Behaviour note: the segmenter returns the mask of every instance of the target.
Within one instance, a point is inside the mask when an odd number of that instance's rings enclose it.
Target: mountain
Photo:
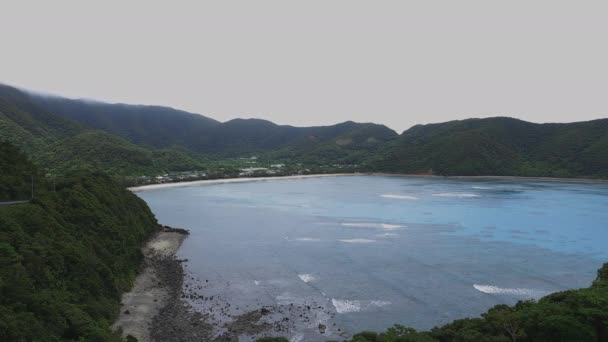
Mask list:
[[[205,147],[205,151],[221,156],[237,156],[255,153],[267,154],[273,159],[283,159],[302,162],[313,165],[332,163],[349,163],[355,160],[360,161],[371,156],[371,152],[377,151],[385,142],[397,138],[397,134],[385,126],[368,123],[357,123],[350,121],[331,126],[305,127],[280,126],[268,121],[255,119],[235,119],[222,124]],[[359,154],[359,158],[352,157]]]
[[[65,172],[75,168],[82,169],[102,170],[114,174],[156,174],[168,171],[183,171],[203,168],[208,159],[220,160],[253,155],[261,155],[274,159],[303,161],[310,164],[329,163],[357,163],[369,157],[381,147],[383,143],[396,138],[398,134],[383,125],[348,122],[330,126],[310,127],[297,127],[278,125],[268,121],[255,119],[237,119],[222,123],[200,115],[165,107],[103,103],[94,101],[69,99],[53,96],[44,96],[23,91],[13,87],[0,85],[0,131],[2,139],[13,143],[28,154],[34,162],[52,172]]]
[[[112,104],[86,100],[73,100],[60,97],[29,94],[30,101],[37,106],[68,120],[75,122],[86,128],[101,130],[119,136],[134,144],[146,147],[157,148],[165,148],[175,146],[180,146],[195,150],[200,147],[201,143],[212,130],[221,123],[204,116],[166,107],[158,106],[131,105],[123,104]]]
[[[370,134],[364,138],[372,142],[380,142],[397,137],[396,133],[385,126],[347,122],[331,126],[311,127],[297,127],[275,124],[269,121],[257,119],[236,119],[222,123],[201,115],[165,107],[101,103],[93,101],[74,100],[57,97],[42,96],[31,94],[31,102],[65,119],[71,120],[91,129],[102,130],[119,136],[134,144],[144,147],[164,148],[177,146],[195,155],[209,155],[217,157],[235,157],[255,153],[259,154],[280,149],[296,149],[310,153],[319,145],[334,141],[336,148],[350,144],[347,135],[356,136],[367,130]],[[346,148],[341,157],[347,156],[350,152]],[[370,125],[380,129],[369,129]]]
[[[84,126],[80,123],[54,113],[38,97],[12,87],[0,85],[0,140],[12,143],[27,154],[33,162],[48,172],[63,173],[73,169],[101,170],[113,174],[150,174],[159,173],[169,170],[177,171],[197,169],[201,167],[200,161],[196,160],[180,149],[174,148],[145,148],[134,144],[112,133]]]
[[[414,126],[400,135],[385,126],[369,123],[346,122],[330,126],[308,127],[293,127],[256,119],[237,119],[222,123],[201,115],[164,107],[105,103],[33,94],[12,87],[0,85],[0,139],[14,144],[26,153],[34,163],[50,172],[61,173],[74,169],[100,170],[117,175],[156,174],[172,171],[183,171],[206,168],[213,162],[233,160],[239,157],[257,156],[269,160],[316,167],[338,164],[358,165],[357,170],[402,173],[446,175],[498,175],[608,178],[608,119],[562,124],[537,124],[506,117],[452,121],[443,123]]]
[[[537,124],[504,117],[482,119],[470,119],[436,124],[418,125],[406,131],[397,139],[383,148],[378,157],[369,160],[367,166],[372,169],[400,173],[424,173],[442,175],[501,175],[567,177],[608,177],[608,119],[562,124]]]
[[[0,341],[122,341],[119,335],[111,333],[110,324],[117,316],[120,306],[121,294],[130,288],[142,259],[140,248],[144,242],[158,227],[156,220],[144,201],[105,175],[77,173],[58,179],[54,186],[42,176],[36,176],[36,196],[30,203],[0,207]],[[18,194],[23,191],[22,173],[40,174],[35,168],[16,148],[0,142],[0,194]]]

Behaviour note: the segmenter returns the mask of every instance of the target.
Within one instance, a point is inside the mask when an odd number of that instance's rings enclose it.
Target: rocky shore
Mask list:
[[[247,336],[253,339],[263,336],[275,335],[288,331],[290,322],[280,315],[275,308],[268,307],[262,308],[231,317],[219,326],[212,318],[210,312],[202,313],[195,310],[190,303],[194,300],[213,300],[213,298],[201,298],[197,291],[204,285],[195,286],[191,284],[184,286],[185,275],[183,263],[187,260],[181,260],[176,257],[177,250],[188,234],[187,230],[172,228],[164,226],[142,249],[145,258],[142,269],[135,282],[133,289],[123,295],[120,316],[113,326],[114,330],[120,332],[125,340],[131,342],[165,342],[178,341],[182,342],[207,341],[238,341],[240,336]],[[223,308],[217,307],[218,311],[226,309],[231,304],[223,303]]]

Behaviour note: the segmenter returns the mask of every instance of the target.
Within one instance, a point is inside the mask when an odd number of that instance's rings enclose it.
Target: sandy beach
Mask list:
[[[159,184],[153,184],[127,188],[131,191],[135,192],[149,190],[168,188],[181,187],[200,185],[207,185],[218,184],[247,182],[271,180],[281,180],[296,179],[313,178],[328,177],[351,176],[356,176],[365,175],[362,173],[342,173],[338,174],[326,174],[304,175],[283,176],[271,177],[254,177],[232,178],[222,179],[204,180],[180,182],[165,183]]]
[[[131,191],[134,192],[158,189],[180,187],[184,187],[200,185],[207,185],[231,183],[250,182],[256,181],[277,180],[299,179],[327,177],[360,176],[364,175],[369,176],[404,177],[445,179],[468,180],[519,180],[536,181],[557,182],[580,183],[608,183],[607,179],[574,178],[531,177],[509,176],[445,176],[431,175],[409,174],[377,173],[338,173],[336,174],[325,174],[303,175],[268,177],[257,177],[235,178],[191,181],[166,183],[158,184],[152,184],[127,188]]]

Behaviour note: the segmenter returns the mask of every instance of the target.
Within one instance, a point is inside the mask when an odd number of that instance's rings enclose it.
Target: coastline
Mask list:
[[[142,266],[130,291],[123,294],[121,300],[121,307],[119,316],[112,326],[112,331],[120,331],[124,339],[130,336],[135,338],[140,342],[151,342],[151,325],[154,319],[170,299],[171,286],[164,280],[164,273],[171,271],[162,265],[168,261],[175,260],[175,254],[187,235],[174,231],[163,230],[156,233],[142,248],[144,258]]]
[[[285,317],[286,312],[280,305],[255,308],[237,315],[226,314],[231,304],[199,293],[206,286],[208,281],[188,279],[184,265],[189,260],[181,260],[176,258],[177,251],[189,234],[187,230],[162,226],[162,230],[156,233],[142,248],[144,258],[142,266],[130,291],[122,294],[120,314],[112,326],[113,331],[119,333],[126,341],[149,342],[197,342],[202,341],[225,342],[236,342],[241,337],[256,339],[261,337],[280,336],[292,329],[294,323]],[[204,301],[212,304],[210,309],[202,310],[195,308],[192,303]],[[220,312],[225,312],[221,321],[215,319]],[[305,314],[307,310],[298,306],[301,314]]]
[[[236,315],[228,315],[218,321],[214,318],[218,311],[222,313],[230,307],[230,299],[224,302],[205,295],[198,290],[204,289],[207,281],[190,281],[184,266],[185,260],[176,259],[176,253],[187,235],[187,231],[166,228],[157,234],[142,248],[145,257],[142,270],[138,275],[133,289],[123,295],[120,317],[112,326],[115,331],[121,329],[123,337],[132,336],[139,341],[225,341],[237,341],[240,335],[249,338],[286,335],[295,328],[293,316],[289,316],[291,307],[287,309],[281,305],[261,307]],[[237,178],[147,185],[128,189],[135,192],[163,188],[182,187],[211,184],[235,183],[268,180],[352,176],[407,177],[436,179],[503,180],[515,180],[587,183],[608,183],[607,180],[529,177],[491,176],[454,176],[448,177],[428,175],[395,174],[377,173],[347,173],[272,177]],[[319,324],[319,330],[324,337],[343,338],[349,336],[330,331],[325,325]],[[309,310],[301,309],[296,314],[308,318]],[[197,304],[201,302],[209,303],[206,309],[200,310]]]
[[[202,180],[181,182],[175,182],[156,184],[152,184],[126,188],[133,192],[167,188],[181,187],[185,187],[199,185],[208,185],[217,184],[234,183],[249,182],[270,180],[293,179],[316,178],[327,177],[356,176],[369,175],[365,173],[338,173],[334,174],[319,174],[303,175],[281,176],[257,177],[230,178],[206,180]]]
[[[179,182],[175,182],[156,184],[152,184],[126,188],[131,191],[135,192],[167,188],[184,187],[200,185],[206,185],[247,182],[274,180],[303,179],[310,178],[333,177],[356,176],[372,176],[395,177],[420,178],[443,179],[468,180],[512,180],[535,181],[552,182],[573,183],[608,184],[608,179],[576,178],[535,177],[511,176],[495,176],[491,175],[475,176],[446,176],[419,174],[376,173],[346,173],[324,174],[281,176],[230,178]]]
[[[552,182],[573,183],[599,183],[603,184],[608,183],[608,179],[580,178],[569,178],[547,177],[536,177],[514,176],[480,175],[482,176],[444,176],[436,175],[414,174],[379,173],[362,173],[359,175],[385,176],[390,177],[400,177],[423,178],[443,179],[482,180],[515,180],[538,181]]]

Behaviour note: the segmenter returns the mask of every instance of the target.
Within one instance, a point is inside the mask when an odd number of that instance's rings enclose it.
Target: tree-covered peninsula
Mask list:
[[[0,341],[121,341],[120,337],[111,332],[110,326],[118,313],[121,293],[129,289],[136,274],[141,258],[140,246],[157,228],[157,222],[145,202],[102,174],[72,174],[53,183],[44,179],[16,149],[6,144],[0,144],[0,164],[3,199],[29,199],[30,175],[35,175],[36,196],[29,203],[0,206]]]

